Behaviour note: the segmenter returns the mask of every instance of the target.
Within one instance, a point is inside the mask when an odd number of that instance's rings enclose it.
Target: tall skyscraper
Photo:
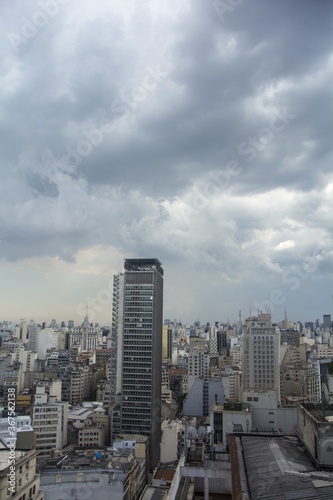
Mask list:
[[[152,469],[159,459],[161,434],[161,384],[162,362],[162,332],[163,310],[163,271],[160,261],[156,259],[126,259],[124,265],[125,271],[123,275],[116,275],[114,282],[114,303],[113,332],[117,353],[118,366],[116,387],[121,389],[120,403],[121,407],[121,432],[125,434],[142,434],[150,437],[150,464]],[[121,366],[118,365],[121,358]]]

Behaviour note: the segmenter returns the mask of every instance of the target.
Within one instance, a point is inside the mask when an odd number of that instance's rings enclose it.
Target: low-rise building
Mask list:
[[[223,404],[216,404],[212,407],[210,417],[210,424],[213,430],[214,442],[216,444],[223,444],[227,447],[228,435],[236,431],[241,432],[250,432],[252,428],[252,416],[250,407],[240,402],[226,402]]]
[[[125,442],[125,447],[118,441],[116,447],[104,449],[75,450],[69,451],[64,455],[49,459],[39,459],[39,466],[41,474],[41,486],[48,500],[71,500],[75,498],[86,499],[94,496],[100,498],[109,498],[113,500],[122,500],[126,499],[137,500],[146,484],[148,463],[145,448],[148,438],[141,436],[144,441],[140,442],[139,436],[130,436],[131,440],[136,437],[139,445],[132,446],[132,441]]]
[[[14,500],[25,499],[43,500],[44,494],[40,488],[40,479],[39,474],[36,474],[36,450],[19,450],[9,444],[7,447],[0,439],[0,500],[8,500],[9,497]]]

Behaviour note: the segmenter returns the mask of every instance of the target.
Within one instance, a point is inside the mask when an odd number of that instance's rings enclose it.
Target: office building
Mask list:
[[[122,362],[121,369],[121,432],[128,434],[134,433],[149,436],[150,440],[150,466],[153,467],[159,459],[159,454],[161,434],[161,391],[162,345],[163,291],[163,270],[158,259],[126,259],[124,264],[125,270],[122,280],[124,285],[115,290],[118,294],[118,320],[120,327],[117,340],[117,358],[121,357]],[[120,312],[119,304],[123,303],[123,308]]]
[[[280,345],[280,332],[271,324],[271,315],[267,313],[265,314],[260,314],[256,317],[248,317],[245,322],[246,327],[244,335],[242,361],[243,383],[243,402],[249,402],[257,407],[276,408],[280,401],[279,355]]]

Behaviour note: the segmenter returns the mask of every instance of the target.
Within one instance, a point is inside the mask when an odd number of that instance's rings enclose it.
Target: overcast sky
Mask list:
[[[285,307],[290,320],[312,321],[332,311],[333,238],[332,83],[332,33],[333,3],[329,0],[219,0],[97,0],[5,0],[1,2],[1,80],[0,289],[0,320],[83,320],[86,301],[91,321],[110,324],[112,275],[122,270],[124,257],[157,257],[164,267],[164,317],[184,321],[235,321],[241,309],[243,318],[260,309],[271,309],[274,321],[283,319]]]

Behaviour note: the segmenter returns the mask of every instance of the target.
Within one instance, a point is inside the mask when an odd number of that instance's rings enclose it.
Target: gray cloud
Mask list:
[[[166,310],[191,320],[199,302],[203,309],[200,315],[232,315],[255,300],[264,300],[275,287],[281,288],[295,315],[302,316],[301,296],[309,300],[309,282],[313,291],[313,303],[303,313],[315,315],[329,306],[331,266],[332,226],[331,117],[327,104],[332,101],[331,1],[243,2],[221,15],[211,2],[128,2],[125,10],[122,2],[101,2],[96,6],[72,0],[59,7],[32,36],[14,47],[12,32],[24,38],[26,18],[35,25],[41,2],[30,1],[5,6],[2,20],[1,121],[0,249],[4,275],[14,261],[27,270],[33,266],[37,281],[42,279],[42,263],[49,257],[54,267],[63,263],[63,281],[75,283],[84,251],[102,259],[100,248],[110,248],[110,256],[153,255],[161,259],[166,270]],[[295,268],[308,275],[294,292],[282,278],[288,273],[295,273]],[[183,314],[178,303],[186,288]],[[311,274],[305,269],[314,262],[318,263]],[[322,250],[312,254],[318,244]],[[18,282],[19,272],[11,278]]]

